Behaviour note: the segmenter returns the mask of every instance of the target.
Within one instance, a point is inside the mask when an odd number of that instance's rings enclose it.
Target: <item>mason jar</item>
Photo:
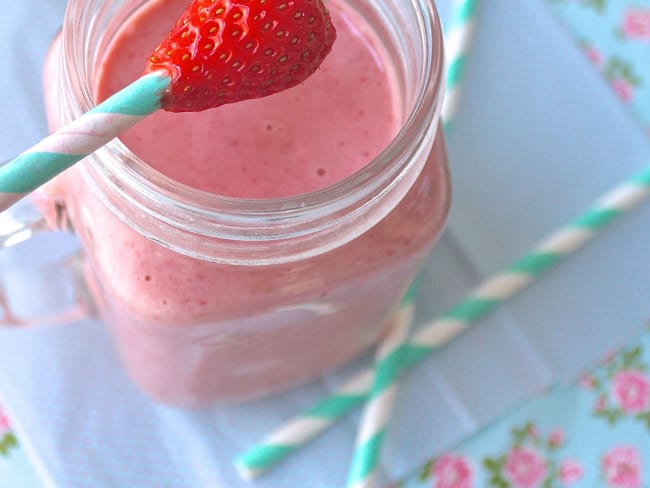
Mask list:
[[[450,185],[444,143],[439,121],[443,90],[443,44],[439,19],[432,0],[343,0],[371,24],[394,63],[401,106],[399,131],[385,149],[356,173],[317,191],[294,196],[259,200],[218,196],[186,186],[156,171],[117,139],[45,185],[34,200],[50,226],[73,230],[82,246],[75,266],[77,295],[87,301],[82,309],[104,323],[127,374],[142,391],[161,402],[182,407],[200,407],[216,403],[249,400],[302,384],[346,363],[378,341],[443,228],[449,209]],[[95,106],[95,91],[102,55],[118,31],[150,0],[70,0],[61,32],[50,49],[45,68],[46,109],[52,131]]]

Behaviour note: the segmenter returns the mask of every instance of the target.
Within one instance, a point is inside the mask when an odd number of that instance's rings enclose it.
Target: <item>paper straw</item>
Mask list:
[[[412,299],[418,284],[414,284],[410,291],[395,323],[378,349],[375,359],[375,375],[370,395],[361,418],[354,453],[347,484],[348,488],[369,488],[374,486],[383,441],[397,394],[398,381],[404,358],[404,346],[408,341],[414,307]],[[461,86],[467,55],[471,47],[476,23],[476,0],[453,0],[452,5],[452,13],[445,39],[445,51],[448,60],[446,70],[446,91],[441,116],[444,128],[447,133],[459,107]]]
[[[474,323],[527,287],[546,272],[593,239],[611,223],[638,206],[650,196],[650,165],[625,182],[614,188],[596,202],[594,206],[568,225],[552,233],[529,253],[502,272],[487,280],[466,298],[437,318],[424,324],[405,348],[405,358],[404,371],[414,366],[436,349],[452,340]],[[249,479],[258,476],[278,463],[290,454],[325,430],[367,398],[371,391],[373,380],[373,369],[366,369],[355,376],[330,396],[271,434],[260,443],[236,459],[236,465],[240,473]]]
[[[445,129],[448,130],[457,113],[460,99],[461,83],[468,53],[471,47],[476,27],[476,0],[452,0],[452,14],[445,37],[445,51],[447,59],[446,76],[446,92],[441,114]]]
[[[160,108],[160,98],[163,91],[169,86],[170,78],[165,72],[155,72],[140,78],[122,90],[118,92],[73,122],[47,137],[34,146],[0,167],[0,211],[4,210],[55,176],[98,149],[146,117]]]
[[[374,378],[367,403],[361,419],[357,437],[356,446],[348,478],[348,487],[353,488],[370,487],[374,485],[383,441],[397,392],[398,380],[403,366],[405,350],[404,345],[408,342],[411,324],[415,308],[414,301],[418,280],[414,280],[393,319],[387,335],[378,347],[375,362]]]

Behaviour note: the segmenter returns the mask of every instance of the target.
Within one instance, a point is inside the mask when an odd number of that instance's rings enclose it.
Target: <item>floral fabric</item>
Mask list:
[[[646,134],[650,137],[650,0],[547,0],[581,47],[589,60],[601,74],[617,96],[640,122]]]
[[[495,425],[480,433],[452,451],[438,456],[430,461],[411,477],[395,486],[402,488],[482,488],[486,487],[503,488],[644,488],[650,486],[650,328],[644,336],[618,353],[610,356],[600,365],[569,386],[556,388],[529,404],[512,413]]]
[[[10,423],[8,418],[0,406],[0,458],[8,458],[14,448],[15,449],[17,446],[17,441],[15,436],[10,427]]]
[[[43,488],[43,483],[38,476],[30,460],[20,445],[15,434],[12,429],[10,420],[5,412],[0,405],[0,487],[5,488]]]

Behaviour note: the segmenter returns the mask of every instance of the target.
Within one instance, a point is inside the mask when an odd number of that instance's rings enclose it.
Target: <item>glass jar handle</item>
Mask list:
[[[55,325],[68,323],[95,315],[94,308],[83,278],[83,256],[79,242],[69,228],[64,206],[54,202],[54,230],[30,200],[24,200],[0,214],[0,326],[10,327],[21,326]]]

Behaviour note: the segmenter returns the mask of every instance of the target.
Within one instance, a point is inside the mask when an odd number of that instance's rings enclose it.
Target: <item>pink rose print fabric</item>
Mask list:
[[[0,405],[0,458],[4,457],[8,457],[12,450],[17,447],[17,441],[15,436],[10,428],[10,423],[8,418]]]
[[[603,457],[602,465],[603,473],[605,479],[608,487],[615,488],[642,488],[642,464],[640,452],[635,447],[629,446],[616,446],[609,450]]]
[[[592,393],[593,403],[593,415],[613,426],[625,419],[629,419],[643,424],[650,433],[650,377],[643,349],[640,345],[623,351],[618,355],[609,359],[600,371],[584,378],[580,383],[582,388]]]
[[[495,457],[486,457],[483,461],[483,465],[489,473],[489,486],[500,488],[543,488],[551,486],[558,486],[558,482],[567,487],[582,478],[582,465],[575,459],[564,459],[560,452],[566,441],[565,432],[561,429],[555,428],[546,436],[540,434],[540,430],[535,423],[529,422],[523,428],[512,428],[510,446],[506,453]]]
[[[433,459],[416,474],[396,485],[402,488],[650,488],[650,325],[647,331],[634,343],[608,357],[573,383],[547,392],[534,401],[508,414],[501,420],[455,448],[453,452],[441,455]]]
[[[536,488],[540,486],[547,475],[547,470],[546,461],[540,453],[535,449],[523,447],[515,447],[508,453],[505,461],[503,473],[505,478],[513,488]]]
[[[418,476],[397,486],[427,486],[433,488],[473,488],[477,487],[514,488],[548,488],[573,486],[583,478],[584,469],[582,463],[576,458],[565,456],[566,434],[561,428],[554,428],[545,433],[533,422],[526,422],[522,426],[511,428],[506,445],[501,451],[483,455],[475,454],[448,453],[432,460],[423,467]],[[494,449],[492,441],[488,444]]]
[[[650,42],[650,9],[635,7],[626,11],[623,17],[622,28],[622,34],[628,39],[643,42]]]
[[[650,61],[650,0],[547,0],[551,7],[568,30],[574,37],[588,59],[601,74],[612,91],[640,123],[644,132],[650,136]]]
[[[616,374],[612,381],[612,395],[616,404],[621,410],[627,414],[633,414],[645,411],[650,407],[650,381],[643,372],[623,370]]]
[[[467,458],[461,455],[452,453],[447,453],[439,457],[431,460],[420,470],[418,477],[419,482],[426,482],[428,487],[437,488],[471,488],[476,487],[475,468],[472,462]]]
[[[432,474],[434,479],[434,488],[472,488],[473,484],[472,468],[468,460],[460,456],[450,454],[446,454],[436,460],[433,464]]]
[[[562,485],[566,486],[571,485],[581,480],[583,476],[584,472],[583,467],[581,463],[573,459],[569,459],[562,462],[559,467],[559,478]]]

